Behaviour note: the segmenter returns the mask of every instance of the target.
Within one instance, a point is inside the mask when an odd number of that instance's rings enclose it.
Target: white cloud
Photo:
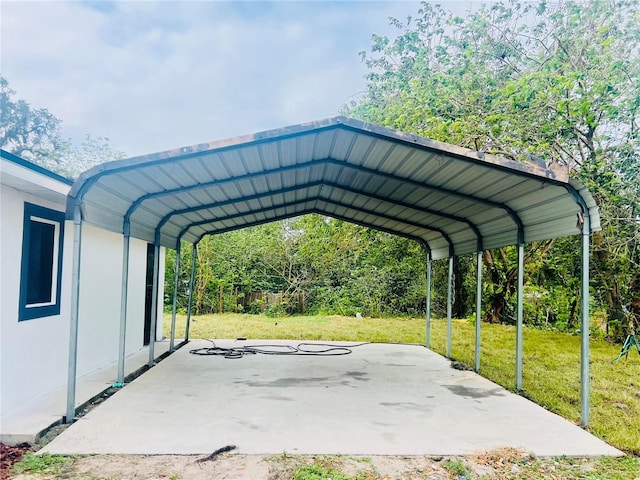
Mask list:
[[[167,149],[335,115],[341,106],[363,87],[364,66],[359,61],[358,52],[368,48],[372,33],[389,32],[387,16],[403,18],[418,11],[416,2],[277,2],[273,3],[157,2],[82,3],[78,2],[3,2],[1,14],[2,46],[2,73],[15,91],[34,106],[46,108],[63,120],[64,133],[79,141],[86,133],[110,137],[113,147],[132,155]]]

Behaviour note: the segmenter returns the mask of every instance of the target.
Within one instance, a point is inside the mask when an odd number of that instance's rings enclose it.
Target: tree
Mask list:
[[[46,109],[34,109],[24,99],[14,99],[16,92],[10,88],[7,79],[0,75],[0,148],[69,178],[75,178],[83,171],[103,162],[123,158],[124,154],[111,149],[106,137],[92,137],[88,134],[79,147],[74,146],[71,141],[62,137],[60,132],[61,120]]]
[[[59,132],[61,121],[46,109],[33,109],[24,99],[13,99],[16,92],[9,87],[9,82],[0,75],[0,146],[4,149],[24,158],[33,161],[51,156],[60,144],[61,140]]]
[[[638,0],[594,0],[586,2],[528,3],[509,2],[486,5],[462,18],[424,1],[416,17],[403,22],[393,19],[400,33],[393,41],[374,34],[370,55],[362,54],[369,68],[367,92],[345,112],[367,121],[519,160],[564,164],[591,189],[601,209],[603,232],[594,237],[594,281],[596,298],[606,309],[613,327],[621,323],[623,311],[640,302],[638,274],[640,267],[640,181],[638,123],[640,100],[640,12]],[[504,319],[504,306],[512,300],[513,261],[505,250],[484,253],[493,289],[488,317]],[[552,243],[541,250],[549,252],[528,265],[527,282],[542,280],[540,269],[566,277],[553,266],[557,253]],[[554,288],[563,281],[545,276],[545,287]],[[565,307],[570,311],[574,300]],[[576,262],[564,262],[565,267]]]
[[[357,312],[371,316],[406,314],[419,316],[425,302],[424,253],[416,242],[320,215],[307,215],[299,217],[204,238],[199,245],[194,305],[197,314],[220,311],[236,311],[238,301],[249,299],[258,292],[279,294],[284,304],[272,308],[282,313],[296,311],[294,299],[304,294],[305,312],[310,313],[336,313],[353,316]],[[191,249],[183,247],[178,286],[178,308],[186,308]],[[169,251],[167,261],[167,301],[172,300],[175,256]],[[250,310],[259,310],[257,305],[246,304]]]

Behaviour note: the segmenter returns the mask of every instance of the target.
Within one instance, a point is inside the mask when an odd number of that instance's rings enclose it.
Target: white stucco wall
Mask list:
[[[6,186],[2,185],[0,192],[0,263],[1,267],[0,304],[0,415],[13,410],[66,382],[70,305],[68,293],[70,289],[71,275],[70,267],[73,223],[66,221],[64,241],[62,281],[61,310],[59,315],[40,318],[18,322],[24,205],[25,201],[63,212],[66,206],[41,199]]]
[[[39,396],[66,385],[67,377],[73,235],[73,222],[65,222],[61,300],[61,313],[57,315],[18,322],[18,318],[24,201],[64,212],[65,205],[45,200],[2,184],[0,191],[0,266],[0,417],[38,400]],[[80,304],[78,340],[78,378],[117,360],[119,336],[123,240],[121,235],[84,225],[82,241]],[[127,341],[127,353],[143,349],[144,308],[145,304],[146,243],[132,238],[130,248]],[[162,281],[159,291],[158,339],[161,335],[163,287]],[[164,273],[164,249],[161,249],[160,271]]]
[[[123,239],[122,235],[84,225],[82,235],[81,288],[78,338],[78,367],[80,376],[101,367],[117,358],[119,340]],[[127,329],[126,344],[128,353],[138,350],[143,347],[146,268],[146,242],[131,238],[128,289]],[[163,284],[159,289],[159,311],[158,330],[160,339],[162,328],[162,310]],[[160,263],[160,272],[164,272],[164,250],[161,248]]]

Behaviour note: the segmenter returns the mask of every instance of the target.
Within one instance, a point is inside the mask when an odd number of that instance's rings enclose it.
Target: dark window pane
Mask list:
[[[27,305],[39,303],[48,303],[52,301],[52,292],[55,230],[55,225],[32,220],[30,224],[30,234],[28,266]]]

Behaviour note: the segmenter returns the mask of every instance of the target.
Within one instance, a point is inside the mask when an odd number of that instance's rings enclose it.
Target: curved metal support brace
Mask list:
[[[156,228],[159,232],[173,216],[196,212],[213,208],[247,202],[253,200],[259,200],[265,197],[277,195],[282,195],[293,192],[307,190],[311,188],[324,185],[322,181],[310,183],[306,185],[298,185],[293,187],[289,187],[277,190],[269,191],[240,198],[236,198],[197,206],[174,211],[167,214],[161,219]],[[227,218],[232,218],[244,216],[250,213],[258,213],[261,211],[268,211],[279,207],[273,205],[272,207],[255,210],[238,214],[230,215],[226,217],[220,217],[220,220]],[[297,201],[295,202],[289,202],[289,204],[299,204],[304,202]],[[198,223],[203,224],[211,222],[211,219]],[[310,202],[313,198],[304,200]],[[183,236],[184,228],[181,233]]]
[[[236,198],[227,200],[174,211],[164,216],[158,224],[157,229],[161,230],[173,216],[196,212],[207,209],[229,205],[281,194],[304,190],[318,186],[325,186],[346,191],[378,200],[385,201],[389,203],[432,215],[450,219],[466,224],[476,235],[478,247],[481,249],[483,242],[482,236],[477,226],[472,222],[462,217],[452,215],[413,205],[397,200],[388,199],[371,193],[363,192],[331,182],[318,181],[302,186],[290,187],[275,191],[270,191],[241,198]],[[215,218],[215,222],[244,217],[249,213],[254,214],[300,204],[300,201],[295,201],[241,213]],[[181,230],[179,237],[180,239],[191,227],[211,223],[212,219],[190,223]],[[439,232],[446,238],[451,247],[452,243],[447,234],[440,229],[421,224],[421,228]],[[335,204],[340,204],[319,195],[304,200],[311,201],[318,199]]]
[[[209,224],[214,222],[220,222],[246,216],[249,212],[244,212],[217,218],[214,220],[201,220],[197,222],[193,222],[186,226],[180,231],[179,238],[181,238],[188,232],[190,228]],[[439,233],[446,240],[449,245],[449,253],[453,252],[453,242],[449,236],[444,230],[419,223],[402,220],[405,224]],[[224,233],[230,231],[262,224],[282,219],[283,217],[261,220],[236,227],[229,227],[213,231],[210,233]],[[302,202],[288,202],[282,204],[274,205],[256,210],[250,212],[253,214],[268,212],[273,210],[295,206]],[[341,207],[348,207],[346,203],[339,202],[325,198],[321,195],[306,199],[306,202],[320,201]],[[381,214],[371,210],[360,208],[359,211],[390,220],[396,220],[396,218]],[[298,216],[308,212],[300,212],[289,215],[289,217]],[[199,237],[198,242],[202,239],[204,235],[209,234],[209,231]],[[326,214],[332,217],[338,218],[335,214]],[[352,220],[346,220],[352,223],[359,223]],[[217,205],[223,205],[227,202],[221,202]],[[383,230],[377,227],[373,226],[374,229]],[[390,232],[396,235],[400,235],[396,232]],[[164,223],[157,228],[161,229]]]
[[[342,215],[326,212],[316,208],[312,208],[307,210],[286,215],[283,215],[269,219],[259,220],[245,225],[207,231],[200,235],[197,239],[196,243],[200,242],[206,235],[215,235],[263,224],[311,213],[328,216],[333,218],[369,228],[387,233],[416,241],[420,243],[425,241],[420,237],[399,233],[383,227],[376,226],[367,222],[357,221]],[[190,227],[196,224],[192,224],[181,231],[180,236],[182,237]],[[323,199],[320,200],[329,203],[334,203]],[[200,224],[206,224],[211,222],[207,221]]]
[[[506,204],[495,202],[441,187],[414,181],[410,179],[376,171],[362,166],[345,164],[332,158],[317,160],[303,164],[299,164],[282,167],[264,172],[257,172],[230,178],[201,183],[178,188],[145,194],[134,201],[125,214],[125,219],[129,219],[145,200],[211,186],[224,184],[285,171],[304,169],[322,165],[336,165],[341,167],[376,175],[412,185],[419,188],[426,188],[485,204],[492,207],[504,210],[514,222],[519,229],[523,229],[523,224],[517,213]],[[478,239],[478,250],[483,250],[482,237],[477,227],[471,222],[466,219],[462,220],[472,228]],[[439,215],[447,218],[456,219],[455,215],[450,215],[443,212],[431,211],[435,215]],[[159,227],[165,224],[168,219],[166,215],[161,221]],[[173,212],[170,216],[178,212]]]

